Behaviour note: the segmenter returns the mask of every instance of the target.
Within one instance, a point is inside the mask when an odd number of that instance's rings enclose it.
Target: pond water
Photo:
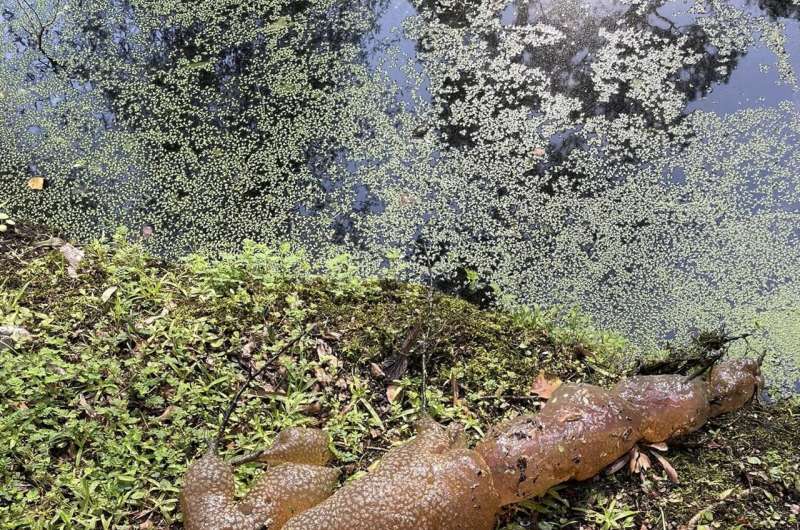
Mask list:
[[[397,273],[424,281],[431,274],[439,286],[485,303],[579,305],[599,323],[633,337],[643,350],[703,326],[758,331],[752,347],[770,347],[769,370],[774,391],[800,391],[800,56],[800,1],[701,0],[681,1],[609,0],[260,0],[246,3],[230,0],[0,0],[2,60],[0,67],[0,202],[21,218],[57,226],[82,239],[125,225],[155,251],[170,258],[191,252],[236,249],[242,240],[292,241],[319,260],[346,251],[364,273]],[[45,177],[45,190],[30,190],[26,182],[33,176]]]

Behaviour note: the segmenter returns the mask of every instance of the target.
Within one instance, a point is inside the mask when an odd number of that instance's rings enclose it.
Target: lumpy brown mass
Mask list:
[[[582,480],[591,477],[631,449],[639,438],[640,416],[633,412],[624,401],[608,391],[596,386],[565,384],[558,388],[537,416],[522,416],[498,427],[475,448],[486,461],[490,468],[503,505],[512,503],[543,494],[552,486],[570,479]]]
[[[564,384],[556,390],[538,415],[521,416],[497,426],[471,451],[458,424],[445,428],[426,416],[418,422],[416,438],[387,452],[373,470],[334,492],[338,472],[325,466],[331,457],[324,432],[312,429],[291,429],[279,434],[273,446],[261,453],[260,460],[271,465],[241,501],[235,501],[233,467],[211,451],[190,466],[183,483],[181,503],[185,527],[190,530],[436,530],[492,530],[499,507],[543,494],[551,487],[566,480],[590,478],[630,450],[640,440],[655,443],[681,436],[701,427],[712,416],[740,408],[751,399],[761,381],[758,361],[742,360],[719,364],[712,369],[707,381],[676,375],[641,376],[624,379],[611,390],[584,384]]]
[[[290,517],[315,505],[330,495],[337,485],[338,471],[333,468],[303,464],[285,463],[269,469],[261,475],[245,498],[237,503],[234,498],[234,482],[233,467],[211,451],[192,464],[186,474],[180,500],[184,521],[184,527],[188,530],[256,530],[265,525],[269,528],[281,528]]]
[[[626,402],[631,410],[641,417],[640,430],[643,440],[652,443],[661,442],[693,432],[705,424],[710,415],[710,410],[708,385],[700,379],[687,380],[683,375],[653,375],[627,378],[623,380],[614,387],[613,392]]]
[[[711,398],[711,415],[715,416],[736,410],[743,406],[750,400],[761,383],[760,364],[752,359],[741,359],[739,360],[731,361],[714,366],[711,371],[708,382]]]
[[[416,439],[387,453],[377,468],[362,478],[346,485],[324,502],[290,520],[284,530],[372,530],[381,529],[406,530],[476,530],[493,528],[499,502],[488,467],[476,452],[463,448],[463,439],[430,420],[422,420]]]
[[[328,440],[326,435],[322,430],[307,428],[291,428],[279,433],[271,447],[262,452],[259,458],[261,462],[272,464],[288,462],[321,466],[325,466],[330,462],[332,455],[328,446]]]
[[[335,468],[324,467],[331,459],[326,433],[315,429],[293,428],[279,434],[272,445],[261,454],[260,460],[275,465],[266,470],[257,480],[246,496],[237,502],[234,497],[235,484],[232,466],[224,461],[213,451],[208,451],[203,457],[192,464],[186,473],[180,498],[181,508],[184,518],[184,527],[188,530],[255,530],[265,527],[269,529],[281,528],[289,518],[314,506],[331,495],[337,485],[339,472]]]

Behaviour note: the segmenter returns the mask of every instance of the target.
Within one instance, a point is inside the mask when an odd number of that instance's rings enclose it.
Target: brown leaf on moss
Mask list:
[[[541,370],[533,384],[531,391],[534,394],[544,399],[549,399],[553,393],[562,383],[562,382],[558,377],[548,378],[545,374],[544,370]]]
[[[323,385],[327,385],[333,382],[333,378],[322,366],[317,366],[315,369],[315,377],[316,381],[317,381]]]
[[[58,248],[68,263],[68,275],[72,278],[76,279],[78,276],[77,269],[85,254],[85,252],[67,243]]]
[[[374,363],[370,363],[370,368],[371,376],[375,379],[381,379],[385,377],[385,374],[382,369],[378,364],[373,362]]]
[[[320,359],[323,360],[326,356],[330,356],[332,353],[332,348],[325,341],[321,339],[316,339],[316,351]]]
[[[29,189],[39,191],[44,189],[45,179],[42,177],[33,177],[28,180],[27,186],[28,184]]]
[[[84,410],[89,418],[94,419],[97,417],[97,414],[93,407],[89,403],[82,392],[79,396],[79,403],[80,407]]]
[[[161,415],[156,418],[156,421],[162,422],[170,419],[174,414],[177,410],[177,407],[173,405],[169,405],[163,412]]]
[[[119,288],[116,286],[111,286],[104,291],[101,296],[101,301],[104,303],[108,302],[117,290]]]
[[[314,416],[319,414],[322,410],[321,404],[318,402],[313,402],[301,408],[302,412],[307,415]]]
[[[251,358],[253,353],[257,347],[257,343],[251,339],[242,347],[242,356],[247,359]]]
[[[403,387],[399,385],[389,385],[386,390],[387,399],[388,399],[390,403],[394,403],[401,395],[403,391]]]

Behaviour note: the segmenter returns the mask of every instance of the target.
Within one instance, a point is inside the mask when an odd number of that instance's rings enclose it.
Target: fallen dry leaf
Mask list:
[[[562,382],[558,377],[548,378],[543,370],[538,374],[536,379],[533,384],[531,391],[534,394],[539,396],[544,399],[549,399],[553,393],[562,383]]]
[[[624,467],[629,461],[631,457],[630,453],[626,453],[623,457],[620,458],[608,467],[606,473],[610,475],[615,473]]]
[[[377,379],[381,379],[385,377],[385,374],[380,366],[376,363],[370,363],[370,371],[373,378]]]
[[[43,241],[36,242],[31,246],[34,248],[50,247],[55,248],[65,245],[65,243],[62,239],[54,237]]]
[[[321,339],[316,339],[316,349],[320,363],[328,366],[335,372],[337,368],[341,366],[341,363],[338,358],[334,355],[331,347],[328,343]]]
[[[28,180],[27,186],[28,184],[29,189],[38,191],[43,190],[45,183],[45,179],[42,177],[33,177]]]
[[[172,417],[172,415],[176,412],[177,408],[173,405],[169,405],[160,416],[156,418],[156,420],[162,422],[167,420]]]
[[[308,415],[316,415],[320,413],[322,409],[320,402],[313,402],[301,408],[303,414]]]
[[[60,376],[66,375],[66,371],[61,367],[52,363],[47,362],[49,363],[46,364],[46,368],[53,373],[54,373]]]
[[[725,490],[717,497],[721,500],[724,500],[728,498],[735,490],[735,488],[730,488]]]
[[[251,357],[253,352],[256,348],[257,347],[257,343],[253,340],[252,339],[249,341],[243,346],[242,351],[243,357],[247,358]]]
[[[80,250],[68,243],[66,243],[59,248],[59,250],[67,261],[68,263],[68,275],[72,278],[78,278],[77,269],[85,254],[84,251]]]
[[[387,398],[390,403],[394,403],[398,399],[399,399],[403,391],[403,387],[399,385],[392,385],[387,386],[386,392]]]
[[[676,471],[668,461],[662,456],[655,451],[651,451],[651,454],[657,459],[659,463],[665,471],[670,480],[674,483],[679,483],[678,475]]]
[[[79,403],[81,407],[88,414],[89,418],[94,419],[97,415],[93,408],[88,402],[82,392],[79,396]]]
[[[152,325],[155,321],[166,316],[169,312],[169,309],[165,307],[162,310],[158,315],[155,315],[147,318],[142,321],[143,325],[146,326]]]
[[[638,460],[637,462],[637,466],[640,471],[645,471],[651,468],[652,464],[650,459],[645,452],[639,452]]]
[[[666,452],[668,451],[668,447],[666,443],[662,442],[658,443],[656,443],[644,444],[648,447],[662,452]]]
[[[333,378],[322,366],[317,366],[315,369],[315,380],[324,385],[330,384],[333,380]]]
[[[630,454],[631,456],[629,462],[629,473],[638,473],[638,467],[639,455],[640,453],[637,447],[631,448]]]
[[[32,334],[23,327],[15,326],[0,326],[0,335],[7,336],[15,338],[29,338]]]
[[[102,294],[100,298],[103,303],[104,303],[108,302],[110,298],[114,295],[118,288],[117,286],[113,286],[108,288],[102,293]]]

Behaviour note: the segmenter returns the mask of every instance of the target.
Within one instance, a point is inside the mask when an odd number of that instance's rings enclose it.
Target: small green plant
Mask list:
[[[633,518],[639,512],[631,510],[623,504],[617,505],[617,499],[612,499],[610,502],[600,499],[597,504],[597,509],[576,508],[576,510],[584,513],[589,520],[598,525],[603,530],[615,530],[633,527],[634,523]]]

